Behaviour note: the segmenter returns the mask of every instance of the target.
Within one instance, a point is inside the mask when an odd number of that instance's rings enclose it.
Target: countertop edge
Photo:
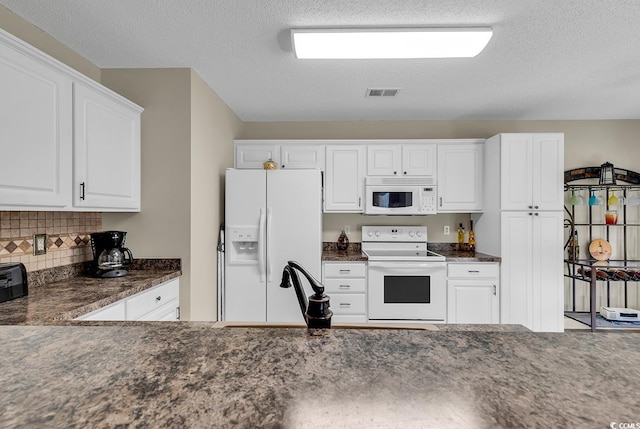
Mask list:
[[[107,306],[116,302],[152,288],[160,284],[181,276],[183,271],[178,270],[166,273],[164,272],[160,275],[135,286],[118,293],[112,295],[106,298],[86,304],[73,310],[62,313],[52,319],[53,322],[65,320],[72,320],[78,317]]]

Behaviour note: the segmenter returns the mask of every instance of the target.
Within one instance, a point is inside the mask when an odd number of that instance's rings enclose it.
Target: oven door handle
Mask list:
[[[386,272],[393,272],[406,273],[407,271],[414,270],[421,273],[429,274],[438,271],[446,271],[446,262],[395,262],[391,261],[377,262],[370,262],[368,264],[370,268],[375,268],[382,269]],[[428,272],[423,271],[428,269]]]

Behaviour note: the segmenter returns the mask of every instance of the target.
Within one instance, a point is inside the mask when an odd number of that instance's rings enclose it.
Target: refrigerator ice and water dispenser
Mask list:
[[[229,263],[234,264],[258,263],[258,253],[259,229],[255,226],[239,226],[229,228],[230,235],[229,236],[232,246],[226,249],[229,255]]]

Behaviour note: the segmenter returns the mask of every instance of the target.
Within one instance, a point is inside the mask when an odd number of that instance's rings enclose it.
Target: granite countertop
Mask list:
[[[129,274],[119,278],[96,278],[86,274],[81,274],[77,272],[71,277],[56,280],[55,273],[47,272],[50,281],[42,280],[38,273],[30,274],[28,296],[0,303],[0,325],[31,325],[54,324],[62,320],[70,320],[145,290],[181,275],[180,260],[135,260],[133,268],[129,270]]]
[[[389,330],[331,330],[232,328],[215,329],[211,322],[143,322],[97,326],[0,326],[0,398],[0,427],[91,427],[95,428],[138,427],[204,428],[219,427],[314,428],[355,427],[492,428],[532,427],[540,428],[603,428],[614,422],[638,422],[640,417],[635,387],[640,384],[640,336],[615,333],[446,332]]]
[[[463,250],[455,250],[455,243],[434,243],[428,245],[428,249],[445,256],[447,262],[465,262],[469,263],[480,262],[501,262],[501,258],[495,256],[482,253]],[[336,243],[326,242],[323,245],[322,261],[348,262],[355,261],[368,261],[367,257],[362,254],[361,243],[351,243],[346,251],[340,251],[336,249]]]

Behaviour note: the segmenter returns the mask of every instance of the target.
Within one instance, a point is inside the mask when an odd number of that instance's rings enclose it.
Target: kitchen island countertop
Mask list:
[[[409,427],[414,428],[609,427],[612,422],[640,422],[640,410],[634,390],[640,382],[640,336],[615,333],[462,332],[391,330],[308,330],[291,328],[216,328],[213,322],[135,323],[82,326],[0,326],[0,387],[0,427],[166,427],[170,428],[265,427],[292,428]]]

